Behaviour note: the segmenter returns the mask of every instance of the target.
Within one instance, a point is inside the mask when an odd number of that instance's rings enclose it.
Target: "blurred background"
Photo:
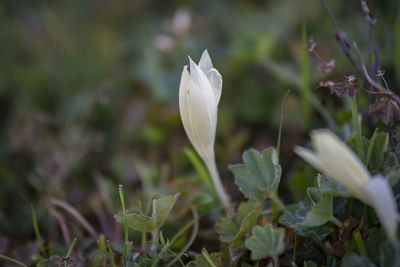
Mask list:
[[[188,54],[197,62],[207,48],[215,66],[222,74],[224,82],[219,112],[216,146],[217,161],[225,184],[233,199],[242,198],[233,182],[233,176],[227,169],[229,164],[241,162],[241,153],[252,146],[260,150],[277,143],[282,98],[290,88],[290,93],[285,102],[281,159],[283,173],[280,194],[285,203],[301,198],[307,183],[313,183],[303,172],[298,172],[299,163],[292,153],[293,145],[304,143],[310,129],[321,127],[336,127],[344,132],[351,122],[349,103],[323,88],[315,89],[319,82],[328,78],[318,68],[319,63],[309,54],[308,74],[304,69],[302,26],[307,30],[306,38],[313,37],[319,54],[329,60],[334,58],[338,69],[347,75],[356,74],[336,42],[331,21],[318,0],[274,0],[178,1],[146,0],[84,1],[57,0],[19,1],[0,0],[0,252],[23,260],[38,252],[31,220],[31,204],[35,209],[44,241],[64,247],[64,239],[59,228],[64,222],[72,236],[79,237],[81,248],[90,247],[95,242],[76,219],[51,201],[57,199],[69,204],[82,214],[98,233],[104,233],[109,240],[118,243],[122,238],[121,230],[112,217],[121,210],[118,195],[118,185],[123,184],[129,207],[135,206],[138,200],[146,201],[154,192],[169,193],[184,190],[197,193],[203,191],[199,178],[183,148],[191,148],[180,121],[178,106],[178,89],[183,66],[188,64]],[[379,48],[381,66],[391,89],[397,93],[400,82],[400,31],[399,2],[395,0],[367,1],[376,23],[370,35]],[[362,53],[367,57],[369,41],[368,28],[359,0],[329,0],[329,5],[339,25],[350,41],[356,40]],[[304,74],[309,77],[311,92],[316,101],[310,104],[310,113],[306,116],[302,111],[301,91],[304,87]],[[361,112],[365,114],[372,99],[366,96],[360,99]],[[329,78],[334,80],[336,74],[330,73]],[[371,119],[370,125],[380,124]]]

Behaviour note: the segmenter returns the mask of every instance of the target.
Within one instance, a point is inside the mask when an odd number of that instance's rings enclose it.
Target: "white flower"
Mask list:
[[[190,74],[185,65],[182,73],[179,94],[179,106],[182,122],[190,141],[200,156],[205,161],[214,157],[214,144],[217,121],[217,108],[220,98],[222,90],[222,78],[218,71],[214,69],[207,50],[205,50],[198,65],[195,64],[190,57]]]
[[[207,50],[205,50],[197,66],[189,56],[190,66],[190,74],[186,65],[182,72],[179,94],[179,106],[182,122],[187,135],[190,141],[208,168],[216,190],[221,200],[229,212],[230,208],[229,198],[224,189],[219,176],[215,161],[214,150],[214,145],[217,122],[218,104],[221,96],[222,88],[222,77],[218,71],[213,66]]]
[[[325,174],[344,186],[356,197],[367,204],[371,204],[369,197],[365,191],[365,186],[369,183],[370,177],[369,173],[360,160],[351,149],[346,146],[334,133],[328,130],[314,130],[311,135],[312,142],[315,152],[299,146],[295,148],[295,153],[321,172]]]
[[[399,220],[400,219],[393,194],[393,193],[387,179],[381,176],[375,176],[369,183],[366,188],[367,193],[371,199],[375,210],[381,222],[389,237],[392,241],[396,240],[397,229]]]
[[[372,178],[369,172],[360,160],[350,148],[346,145],[332,132],[328,130],[317,130],[312,132],[311,136],[312,142],[315,152],[299,146],[295,148],[295,153],[297,154],[314,167],[346,188],[357,198],[367,204],[373,206],[390,240],[392,241],[396,240],[396,236],[398,224],[400,217],[396,205],[392,190],[387,180],[381,176]]]

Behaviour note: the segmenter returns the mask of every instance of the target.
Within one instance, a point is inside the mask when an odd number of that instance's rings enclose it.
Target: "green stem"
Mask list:
[[[279,260],[277,256],[275,256],[274,258],[273,256],[274,267],[279,267]]]
[[[74,238],[70,246],[66,255],[66,257],[70,257],[71,254],[75,244],[77,240],[77,238]]]
[[[208,264],[212,267],[217,267],[211,259],[207,251],[203,249],[202,253]]]
[[[192,233],[189,240],[184,247],[179,253],[176,257],[176,258],[171,261],[167,266],[167,267],[171,266],[178,260],[180,260],[180,258],[190,247],[193,243],[198,233],[199,228],[199,224],[198,222],[199,216],[197,211],[195,207],[193,205],[192,208],[192,212],[193,218],[195,221],[194,227],[193,228]],[[169,248],[170,244],[167,248],[168,250]]]
[[[124,195],[123,190],[123,186],[121,185],[119,185],[119,194],[123,211],[123,216],[124,224],[123,222],[124,228],[124,241],[123,260],[123,265],[126,266],[127,262],[127,257],[128,239],[128,228],[126,222],[126,213]]]
[[[214,155],[210,158],[205,160],[204,161],[208,169],[213,182],[218,195],[224,206],[228,214],[233,214],[232,207],[228,196],[221,182],[221,181],[217,168]]]
[[[23,267],[27,267],[27,265],[22,262],[12,258],[2,255],[0,255],[0,259],[8,260],[9,261],[13,263]]]
[[[354,238],[357,248],[361,255],[365,257],[367,256],[366,249],[364,243],[364,242],[361,235],[359,231],[358,231],[354,233]]]
[[[332,216],[331,215],[330,221],[334,223],[338,228],[341,228],[343,225],[336,217]]]
[[[302,75],[303,85],[301,93],[303,119],[305,124],[306,128],[308,128],[310,121],[310,93],[309,70],[308,58],[307,41],[307,37],[306,24],[303,20],[302,27],[301,35],[302,39],[302,66],[301,64]]]
[[[270,197],[274,204],[275,203],[279,209],[283,211],[285,209],[285,205],[283,203],[279,198],[276,193],[273,193]]]
[[[38,225],[35,211],[32,205],[31,204],[32,218],[32,219],[34,230],[39,247],[41,252],[44,257],[47,257],[47,254],[41,238],[41,237]]]
[[[116,267],[116,263],[115,262],[114,257],[111,246],[110,245],[109,241],[107,241],[107,245],[109,252],[110,257],[112,266],[115,267]]]
[[[355,133],[356,145],[358,157],[360,158],[362,162],[365,162],[365,157],[363,144],[362,140],[361,129],[359,121],[359,117],[357,103],[356,94],[355,94],[352,100],[352,112],[353,126]]]

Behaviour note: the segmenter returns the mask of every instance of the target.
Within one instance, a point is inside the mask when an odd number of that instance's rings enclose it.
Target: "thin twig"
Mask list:
[[[60,226],[63,237],[65,242],[67,246],[70,246],[71,244],[71,240],[68,228],[62,215],[62,214],[52,207],[52,206],[49,202],[49,213],[53,216],[54,216]]]
[[[327,12],[334,27],[335,31],[335,36],[341,46],[343,51],[350,61],[351,63],[359,74],[362,74],[362,72],[356,61],[352,55],[350,50],[351,48],[345,37],[340,31],[335,18],[334,18],[333,14],[328,6],[325,1],[326,0],[321,0],[321,2]]]
[[[98,235],[94,229],[90,224],[76,209],[66,202],[62,200],[54,198],[50,198],[50,202],[53,204],[62,208],[69,212],[75,219],[79,221],[86,230],[91,234],[93,239],[96,240],[98,239]]]
[[[279,163],[280,150],[281,138],[283,123],[283,122],[284,104],[286,99],[290,92],[290,89],[289,89],[284,96],[281,103],[281,109],[280,120],[280,124],[278,133],[277,150],[277,155],[278,161]]]

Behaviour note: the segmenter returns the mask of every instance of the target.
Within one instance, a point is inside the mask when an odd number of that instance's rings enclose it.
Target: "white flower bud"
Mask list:
[[[360,160],[351,149],[347,146],[332,132],[328,130],[317,130],[312,132],[311,137],[315,153],[303,147],[296,147],[294,152],[314,167],[346,188],[357,198],[374,208],[389,238],[393,243],[396,239],[396,234],[400,216],[398,212],[392,190],[387,180],[381,176],[372,179],[369,172]]]
[[[218,104],[221,96],[222,88],[222,77],[218,71],[214,69],[207,50],[205,50],[197,66],[189,56],[190,66],[190,74],[185,65],[182,73],[179,94],[179,106],[182,122],[187,135],[190,141],[199,155],[203,160],[209,171],[218,195],[228,211],[230,210],[229,198],[224,189],[219,176],[215,161],[214,152],[214,145],[217,122]]]
[[[365,187],[369,182],[370,176],[367,170],[360,160],[351,149],[346,146],[334,133],[328,130],[314,130],[311,135],[312,142],[315,152],[314,152],[302,147],[296,147],[294,152],[314,167],[345,187],[356,197],[365,203],[370,204],[370,200],[365,191]]]
[[[202,159],[206,161],[214,157],[214,143],[216,131],[217,119],[217,108],[222,89],[222,78],[218,71],[212,67],[212,62],[206,49],[202,55],[199,65],[196,65],[189,56],[190,64],[190,74],[185,65],[182,75],[179,92],[179,105],[182,122],[188,137],[194,147]]]

